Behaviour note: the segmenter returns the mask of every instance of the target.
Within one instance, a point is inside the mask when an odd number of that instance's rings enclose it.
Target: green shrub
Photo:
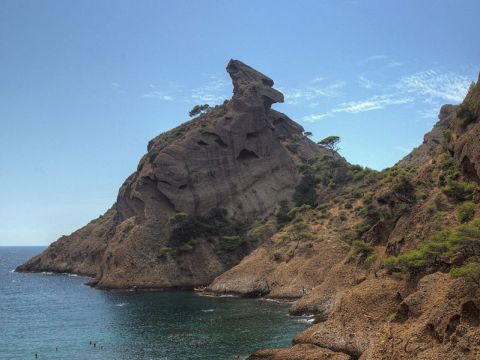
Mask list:
[[[475,213],[475,205],[474,203],[470,201],[466,201],[461,205],[457,208],[457,218],[459,222],[464,223],[471,220],[473,217]]]
[[[450,129],[449,131],[448,129],[443,132],[443,139],[446,144],[449,144],[450,143],[452,139],[452,135]]]
[[[359,238],[376,224],[380,221],[381,217],[380,213],[371,203],[371,197],[364,198],[365,205],[358,210],[358,214],[364,219],[360,223],[356,224],[353,228],[356,234],[356,237]]]
[[[189,116],[192,117],[203,114],[207,113],[212,109],[209,104],[204,104],[202,105],[195,105],[189,113]]]
[[[293,223],[292,230],[297,233],[299,233],[308,230],[309,228],[308,224],[307,224],[304,222],[298,222],[294,224]]]
[[[410,201],[414,201],[415,199],[415,189],[408,176],[403,175],[397,178],[396,178],[394,182],[393,191],[403,199],[406,200]]]
[[[372,255],[367,256],[364,261],[365,265],[370,265],[372,264],[377,260],[378,256],[377,254],[370,254]]]
[[[455,162],[450,154],[444,151],[439,157],[439,182],[441,186],[444,186],[448,180],[458,180],[460,173],[460,167]]]
[[[200,216],[192,216],[186,213],[182,212],[177,213],[170,217],[169,222],[171,232],[169,245],[178,248],[188,243],[193,246],[195,239],[203,238],[212,241],[221,236],[231,236],[245,232],[242,224],[232,221],[227,218],[227,211],[224,209],[212,208],[206,215]]]
[[[342,213],[339,214],[339,218],[342,222],[347,220],[347,218],[346,214],[342,212]]]
[[[192,251],[194,247],[193,245],[195,244],[188,242],[180,246],[175,249],[178,254],[181,253]]]
[[[459,180],[454,180],[448,179],[446,185],[442,188],[442,192],[450,198],[460,201],[470,200],[473,198],[476,186],[473,184],[469,183]]]
[[[364,263],[367,258],[372,254],[374,249],[372,245],[365,242],[361,240],[354,240],[351,245],[350,253],[349,254],[348,259],[354,259],[359,263]]]
[[[288,151],[289,151],[294,154],[296,154],[298,151],[299,144],[293,143],[289,143],[285,145]]]
[[[168,247],[162,247],[161,249],[160,247],[159,253],[161,256],[165,256],[173,252],[174,250],[172,248]]]
[[[247,236],[249,240],[256,241],[263,240],[272,234],[274,230],[274,225],[270,222],[266,222],[268,223],[261,224],[256,226],[250,230],[248,231]]]
[[[456,111],[457,118],[460,120],[460,127],[464,128],[473,123],[477,120],[480,109],[480,103],[475,96],[469,96],[467,95],[466,99],[459,105],[457,106]],[[474,90],[472,87],[470,91]]]
[[[450,272],[450,276],[457,278],[465,278],[472,281],[480,287],[480,257],[476,256],[471,258],[463,265],[457,268],[452,269]]]
[[[94,234],[95,232],[95,236],[100,237],[101,237],[106,233],[107,229],[105,227],[101,226],[101,227],[96,228]]]
[[[291,219],[294,219],[299,218],[304,214],[312,209],[313,208],[309,205],[305,204],[302,205],[297,207],[292,208],[288,213],[288,217]]]
[[[289,215],[289,207],[288,200],[281,200],[279,203],[279,207],[277,211],[276,216],[277,222],[279,226],[282,226],[292,220],[292,219]]]
[[[293,200],[296,206],[300,206],[305,204],[312,206],[312,207],[316,205],[317,199],[316,186],[317,182],[313,174],[309,172],[303,175],[299,183],[296,187],[295,192],[293,196]]]
[[[243,239],[239,236],[223,236],[220,240],[220,246],[223,250],[230,251],[236,250],[238,247],[245,243],[245,240]]]
[[[459,261],[463,262],[471,257],[480,255],[480,218],[451,229],[442,230],[434,234],[417,249],[408,251],[400,255],[387,258],[384,262],[385,267],[390,271],[400,271],[405,272],[411,275],[416,275],[425,271],[430,268],[435,269],[446,264],[452,264]]]

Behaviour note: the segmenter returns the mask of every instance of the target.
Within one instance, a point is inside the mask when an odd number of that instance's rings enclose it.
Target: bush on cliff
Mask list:
[[[242,225],[227,218],[227,210],[214,208],[209,211],[205,216],[192,216],[186,213],[182,212],[177,213],[170,217],[169,222],[171,232],[170,241],[172,246],[179,247],[186,244],[193,245],[195,239],[203,238],[212,241],[219,237],[226,236],[234,236],[244,232]],[[188,246],[183,249],[188,249]]]
[[[469,93],[465,99],[461,104],[457,106],[456,113],[457,117],[460,121],[459,123],[462,128],[466,128],[469,125],[477,120],[480,109],[480,102],[474,94],[475,88],[475,83],[472,83],[469,90]]]
[[[340,158],[332,156],[324,156],[322,157],[314,156],[305,161],[300,170],[303,175],[300,182],[296,188],[293,199],[296,206],[300,206],[306,204],[311,206],[315,206],[317,202],[317,198],[316,185],[322,185],[331,188],[346,184],[351,181],[359,181],[363,179],[368,175],[375,173],[373,170],[356,165],[349,164],[344,160]]]
[[[281,227],[287,223],[292,219],[289,215],[289,205],[288,200],[281,200],[279,203],[279,207],[276,213],[277,224]]]
[[[413,276],[429,270],[440,270],[448,268],[452,268],[463,265],[472,257],[480,256],[480,218],[451,229],[442,230],[434,234],[417,249],[408,251],[398,256],[394,256],[387,258],[384,262],[385,267],[391,272],[400,271],[407,273]]]
[[[223,236],[219,241],[220,246],[223,250],[227,251],[231,251],[235,250],[243,244],[245,243],[245,240],[241,237],[237,235],[233,235],[235,236]]]
[[[475,205],[474,203],[470,201],[466,201],[458,207],[457,212],[457,218],[459,222],[464,223],[472,219],[475,213]]]
[[[448,179],[446,185],[442,188],[442,192],[450,198],[459,201],[471,200],[473,199],[476,187],[474,184],[461,181],[454,180]]]
[[[465,262],[465,264],[457,268],[455,268],[450,271],[450,275],[455,278],[464,278],[473,282],[478,286],[480,286],[480,257],[476,256],[469,259]]]
[[[210,105],[206,104],[202,104],[204,105],[195,105],[189,113],[189,116],[192,117],[206,113],[210,111],[211,109]]]
[[[305,204],[314,207],[317,203],[317,194],[315,189],[317,182],[313,174],[308,172],[303,175],[300,182],[296,187],[294,195],[293,200],[296,206],[300,206]]]
[[[367,258],[371,256],[374,250],[373,246],[361,240],[354,240],[351,245],[351,248],[349,254],[347,258],[348,261],[353,260],[354,260],[358,263],[364,263]]]

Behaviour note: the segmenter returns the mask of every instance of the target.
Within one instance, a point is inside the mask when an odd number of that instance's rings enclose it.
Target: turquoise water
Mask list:
[[[35,352],[42,359],[230,359],[238,356],[244,357],[260,348],[286,346],[290,344],[292,337],[306,326],[305,319],[288,317],[288,306],[270,302],[250,299],[202,297],[190,292],[172,292],[138,293],[98,291],[85,286],[86,278],[62,275],[22,274],[11,272],[15,267],[43,249],[36,247],[0,247],[0,359],[35,359]],[[96,342],[96,347],[90,346],[89,341]]]

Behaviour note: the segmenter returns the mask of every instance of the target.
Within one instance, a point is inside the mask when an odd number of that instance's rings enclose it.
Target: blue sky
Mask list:
[[[285,93],[286,103],[274,105],[314,134],[314,141],[333,134],[342,137],[341,153],[351,162],[378,169],[391,166],[422,141],[423,135],[434,125],[441,103],[459,103],[480,69],[480,49],[478,45],[479,0],[331,1],[157,1],[51,1],[1,0],[0,5],[0,186],[3,195],[0,204],[0,245],[25,245],[48,244],[63,234],[68,234],[105,211],[115,200],[118,189],[126,177],[135,170],[140,157],[145,153],[148,140],[188,119],[187,112],[197,103],[218,103],[231,96],[231,83],[224,69],[230,58],[240,59],[274,79],[276,87]]]

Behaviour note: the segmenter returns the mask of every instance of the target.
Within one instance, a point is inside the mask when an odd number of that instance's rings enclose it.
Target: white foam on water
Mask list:
[[[293,321],[297,323],[301,323],[312,324],[314,322],[314,318],[302,318],[298,319],[296,319]]]
[[[122,307],[127,305],[129,303],[118,303],[120,304],[116,304],[115,306]]]
[[[213,309],[202,309],[201,311],[205,313],[212,312],[215,310]]]

